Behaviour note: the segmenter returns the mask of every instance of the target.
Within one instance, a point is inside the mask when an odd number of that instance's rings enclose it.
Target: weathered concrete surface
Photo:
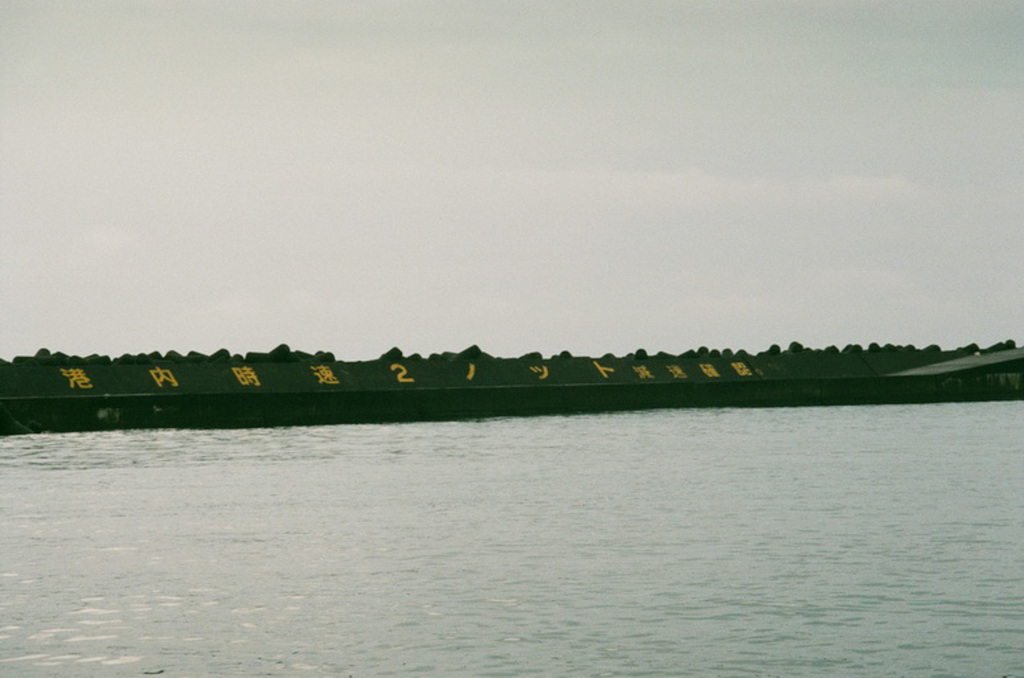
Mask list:
[[[947,375],[955,373],[980,372],[996,373],[1003,372],[1007,373],[1020,372],[1024,369],[1024,348],[1017,348],[991,353],[970,355],[943,362],[929,364],[900,371],[890,376],[926,376]]]

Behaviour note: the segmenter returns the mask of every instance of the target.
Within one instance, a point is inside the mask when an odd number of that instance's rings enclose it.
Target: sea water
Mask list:
[[[1024,402],[938,405],[693,410],[457,422],[218,431],[148,431],[0,438],[0,676],[798,676],[1024,676]]]

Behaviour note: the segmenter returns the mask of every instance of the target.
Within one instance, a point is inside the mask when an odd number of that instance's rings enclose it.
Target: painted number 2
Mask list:
[[[406,367],[400,364],[396,363],[390,366],[391,371],[396,372],[396,377],[398,382],[407,383],[411,383],[415,381],[413,377],[408,376],[408,371]]]

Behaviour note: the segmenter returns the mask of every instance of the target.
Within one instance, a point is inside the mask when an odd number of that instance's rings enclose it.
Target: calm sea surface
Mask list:
[[[749,410],[700,410],[435,423],[231,431],[173,431],[29,436],[0,439],[0,676],[608,676],[1024,676],[1024,402],[1007,403]]]

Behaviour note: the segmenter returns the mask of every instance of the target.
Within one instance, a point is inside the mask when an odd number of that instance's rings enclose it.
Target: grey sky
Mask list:
[[[43,348],[81,354],[170,350],[267,350],[280,342],[349,359],[373,358],[392,346],[426,354],[476,344],[495,355],[683,350],[701,345],[757,350],[796,339],[810,346],[872,342],[957,345],[1024,338],[1024,2],[271,2],[8,2],[0,2],[0,358]]]

